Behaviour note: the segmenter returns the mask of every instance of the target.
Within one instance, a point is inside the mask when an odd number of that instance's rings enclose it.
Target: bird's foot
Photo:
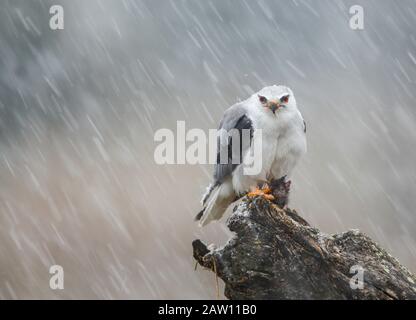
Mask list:
[[[291,192],[290,191],[291,184],[291,180],[286,180],[286,176],[283,177],[278,179],[272,179],[270,183],[271,189],[273,190],[278,189],[287,193]]]
[[[272,193],[272,189],[266,183],[260,188],[261,187],[257,187],[246,195],[251,198],[253,198],[259,196],[260,196],[270,201],[272,201],[276,198],[270,193]]]
[[[286,181],[286,176],[283,177],[279,179],[274,179],[270,182],[270,186],[272,190],[272,195],[277,199],[273,202],[278,206],[283,209],[286,209],[288,204],[290,190],[291,182],[290,180]]]

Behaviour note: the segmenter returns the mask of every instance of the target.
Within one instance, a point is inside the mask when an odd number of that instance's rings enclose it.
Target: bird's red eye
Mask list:
[[[268,102],[266,101],[268,101],[266,97],[258,95],[259,99],[260,102],[264,104]]]
[[[287,103],[289,100],[289,95],[285,95],[287,96],[283,96],[280,100],[281,100],[281,103]]]

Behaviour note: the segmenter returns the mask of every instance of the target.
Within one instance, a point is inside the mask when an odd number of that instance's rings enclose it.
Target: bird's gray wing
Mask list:
[[[220,124],[219,130],[226,132],[239,131],[239,149],[238,145],[233,147],[233,140],[236,144],[235,137],[234,139],[230,136],[220,142],[220,137],[218,137],[217,146],[217,162],[215,166],[214,174],[215,184],[219,184],[232,174],[235,169],[239,164],[237,163],[232,163],[234,158],[242,163],[244,155],[250,147],[253,134],[253,129],[252,122],[248,116],[243,104],[237,104],[227,109]],[[250,130],[248,135],[242,130]],[[225,159],[220,156],[223,155],[228,155]],[[250,139],[244,139],[248,136]]]

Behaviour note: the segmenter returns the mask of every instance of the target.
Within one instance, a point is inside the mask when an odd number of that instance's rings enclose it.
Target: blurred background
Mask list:
[[[199,199],[210,180],[212,166],[156,165],[153,156],[156,145],[153,138],[155,131],[161,128],[176,130],[176,121],[185,120],[187,128],[216,129],[224,109],[268,85],[283,84],[292,87],[308,127],[308,154],[300,163],[293,178],[291,203],[311,224],[330,234],[355,228],[371,236],[412,271],[416,273],[416,147],[415,75],[416,71],[416,2],[412,0],[317,1],[233,0],[182,1],[178,0],[91,0],[87,1],[2,0],[0,14],[0,298],[53,299],[64,298],[95,299],[210,299],[216,297],[214,274],[200,269],[194,271],[191,242],[198,237],[209,243],[224,244],[230,236],[223,220],[200,230],[192,219],[200,209]],[[365,30],[355,32],[349,28],[349,7],[355,4],[364,6]],[[49,29],[49,7],[55,4],[64,6],[65,30],[53,31]],[[65,270],[65,289],[54,291],[49,288],[49,266],[59,264]]]

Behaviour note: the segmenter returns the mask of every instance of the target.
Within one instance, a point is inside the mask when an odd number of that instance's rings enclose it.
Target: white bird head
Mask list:
[[[265,108],[271,112],[275,115],[277,115],[282,112],[291,111],[289,110],[297,109],[296,101],[292,91],[290,88],[283,86],[275,86],[266,87],[261,90],[257,93],[257,98],[259,102],[261,107]]]

